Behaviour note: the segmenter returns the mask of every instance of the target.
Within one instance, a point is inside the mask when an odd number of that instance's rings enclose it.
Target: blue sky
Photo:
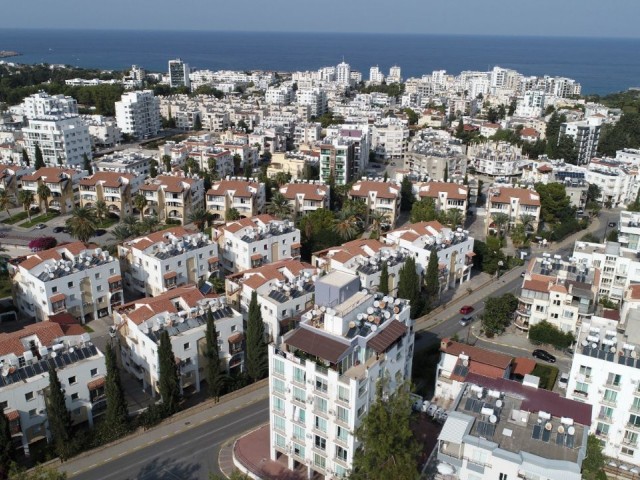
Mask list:
[[[640,37],[637,21],[640,17],[640,0],[534,0],[524,1],[502,0],[257,0],[232,1],[206,0],[96,0],[22,0],[3,2],[0,28],[77,28],[102,29],[193,30],[278,31],[404,33],[568,36],[609,37]]]

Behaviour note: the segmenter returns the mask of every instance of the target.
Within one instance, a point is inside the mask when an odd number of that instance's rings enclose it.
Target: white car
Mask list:
[[[569,376],[569,374],[567,373],[562,373],[558,381],[558,384],[559,388],[564,389],[566,389],[568,384]]]

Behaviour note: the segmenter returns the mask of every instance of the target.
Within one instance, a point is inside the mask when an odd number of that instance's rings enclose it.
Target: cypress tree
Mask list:
[[[30,166],[30,159],[26,150],[27,149],[23,149],[22,152],[22,159],[26,166]]]
[[[93,173],[93,169],[90,161],[87,154],[85,152],[83,155],[83,169],[87,171],[89,175],[92,175]]]
[[[69,457],[73,454],[72,439],[72,422],[70,413],[66,406],[65,395],[62,390],[62,386],[54,368],[49,368],[49,391],[46,398],[47,414],[50,432],[53,438],[54,449],[57,455],[63,460]]]
[[[218,333],[215,325],[215,321],[212,312],[209,310],[207,314],[206,333],[206,346],[205,357],[207,358],[206,377],[209,397],[213,397],[217,400],[220,396],[223,386],[223,373],[221,369],[219,356]]]
[[[246,370],[248,375],[254,382],[264,377],[268,371],[268,356],[267,345],[265,338],[264,324],[257,300],[257,293],[253,291],[249,307],[247,327],[246,354]]]
[[[172,348],[170,338],[167,331],[163,330],[161,334],[158,350],[159,377],[159,390],[163,404],[163,411],[165,415],[170,415],[176,412],[178,409],[180,397],[180,390],[178,372],[178,368],[175,361],[175,357]]]
[[[378,289],[378,293],[379,292],[385,295],[389,295],[389,289],[388,285],[389,281],[388,266],[386,261],[382,263],[382,267]]]
[[[432,249],[430,253],[429,259],[426,271],[425,277],[427,300],[431,303],[436,300],[439,294],[440,288],[438,274],[438,257],[436,249]]]
[[[405,176],[401,183],[401,211],[410,211],[415,200],[413,192],[413,185],[411,181],[408,176]]]
[[[105,351],[106,377],[105,382],[105,390],[107,405],[104,424],[104,434],[107,438],[107,441],[115,439],[123,435],[129,430],[128,415],[128,410],[122,386],[119,371],[116,362],[115,352],[111,344],[107,344]]]
[[[43,155],[42,151],[39,145],[40,144],[36,144],[35,153],[35,161],[34,166],[35,170],[37,170],[45,166]]]
[[[0,411],[0,480],[6,480],[8,477],[12,462],[15,456],[15,452],[11,437],[9,422],[5,415]]]
[[[415,259],[413,257],[409,257],[405,262],[399,273],[398,293],[397,297],[411,301],[410,302],[411,314],[411,318],[415,318],[422,311],[423,305],[422,299],[420,297],[420,292],[419,277],[416,271]]]

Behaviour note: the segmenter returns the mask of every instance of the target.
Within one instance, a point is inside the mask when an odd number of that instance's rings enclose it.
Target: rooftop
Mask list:
[[[44,282],[59,278],[102,265],[118,261],[107,252],[93,246],[86,246],[81,242],[73,242],[75,243],[61,245],[51,249],[42,251],[29,256],[25,260],[18,264],[18,266],[27,270]],[[42,264],[44,268],[37,268],[41,266]]]
[[[131,240],[124,244],[144,252],[149,255],[163,260],[194,250],[213,245],[213,242],[203,233],[177,226],[172,228],[157,232]]]
[[[238,220],[229,222],[219,229],[241,238],[242,242],[251,243],[275,236],[278,236],[296,231],[295,224],[291,221],[277,219],[269,215],[261,215],[250,218],[245,218]]]

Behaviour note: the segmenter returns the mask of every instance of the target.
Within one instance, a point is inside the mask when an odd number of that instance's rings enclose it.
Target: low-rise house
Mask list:
[[[201,281],[205,281],[218,271],[218,245],[204,234],[180,226],[157,232],[127,241],[117,247],[126,286],[146,296],[156,296],[171,289],[188,284],[196,284]]]
[[[58,167],[42,167],[33,173],[22,176],[22,188],[26,191],[31,191],[34,195],[34,202],[31,206],[39,206],[38,187],[43,184],[47,186],[51,193],[47,199],[48,209],[59,211],[62,214],[68,213],[76,206],[80,206],[80,180],[88,175],[87,171]]]
[[[394,227],[400,212],[400,184],[392,181],[383,181],[381,178],[376,180],[360,180],[354,184],[348,194],[348,199],[364,201],[367,208],[368,216],[374,213],[384,215],[386,224]]]
[[[529,224],[529,231],[537,231],[541,209],[540,196],[537,192],[528,189],[507,187],[491,187],[487,193],[486,208],[486,217],[485,222],[486,228],[486,232],[493,231],[497,231],[501,226],[495,223],[495,215],[500,213],[508,215],[508,224],[501,227],[508,229],[522,223],[523,215],[529,216],[532,221]]]
[[[229,373],[238,373],[244,370],[244,336],[242,315],[227,305],[226,297],[205,296],[194,284],[172,290],[152,298],[144,298],[124,305],[114,313],[114,322],[122,338],[120,346],[123,367],[141,382],[145,391],[148,387],[153,397],[158,393],[159,371],[158,348],[161,334],[166,331],[169,335],[180,374],[180,393],[194,390],[199,393],[204,374],[206,342],[206,322],[210,311],[213,316],[218,336],[221,363]]]
[[[211,188],[206,192],[206,207],[216,220],[225,220],[227,212],[231,209],[236,209],[241,217],[249,218],[259,214],[264,210],[266,201],[265,185],[254,179],[250,180],[246,180],[233,177],[227,177],[227,179],[213,183]]]
[[[111,314],[114,307],[123,303],[123,287],[119,261],[107,252],[94,245],[86,245],[81,242],[74,242],[61,245],[17,260],[9,269],[12,276],[14,301],[17,308],[22,316],[40,321],[47,321],[51,315],[67,312],[82,323]]]
[[[188,223],[188,217],[191,212],[204,208],[204,180],[196,175],[186,176],[179,171],[172,175],[159,175],[154,178],[150,178],[140,187],[140,191],[148,201],[143,213],[146,216],[156,216],[161,220],[177,220],[183,223]]]
[[[291,221],[280,220],[265,214],[254,217],[229,222],[215,231],[215,238],[219,246],[220,267],[226,271],[236,273],[287,258],[295,258],[300,256],[301,240],[300,232]]]
[[[467,186],[448,182],[438,182],[432,181],[430,182],[424,182],[414,183],[413,188],[417,200],[424,198],[430,198],[434,200],[437,212],[445,212],[455,209],[460,210],[464,215],[467,211],[468,205],[469,189]]]
[[[137,192],[144,178],[133,174],[102,171],[96,173],[91,176],[84,178],[80,181],[80,194],[81,206],[86,207],[93,207],[98,200],[104,202],[107,206],[109,213],[119,217],[132,214],[134,209],[132,202],[133,197]]]
[[[329,209],[330,187],[319,181],[310,181],[308,182],[294,182],[286,184],[279,188],[279,192],[287,199],[292,210],[294,217],[299,217],[322,208]]]

